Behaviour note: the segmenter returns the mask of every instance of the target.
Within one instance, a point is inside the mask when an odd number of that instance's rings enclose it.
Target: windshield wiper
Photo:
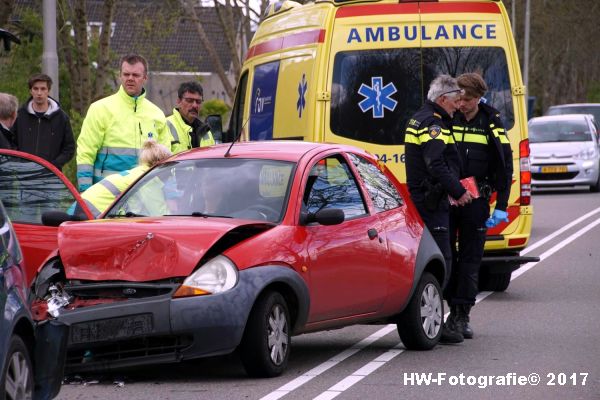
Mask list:
[[[109,219],[115,218],[119,218],[126,217],[124,218],[139,217],[146,217],[146,215],[134,213],[134,212],[129,211],[124,214],[109,214],[104,216],[104,218]]]
[[[233,218],[233,217],[225,215],[210,214],[196,211],[189,214],[166,214],[163,216],[191,216],[195,217],[212,218]]]

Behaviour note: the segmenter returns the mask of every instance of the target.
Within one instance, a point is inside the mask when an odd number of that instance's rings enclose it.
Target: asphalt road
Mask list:
[[[600,399],[600,194],[592,194],[583,188],[557,191],[535,191],[533,199],[535,217],[531,243],[526,252],[543,258],[539,263],[525,265],[513,275],[513,280],[505,293],[480,293],[480,301],[472,311],[472,322],[476,336],[462,344],[438,347],[428,352],[405,351],[393,326],[355,326],[338,330],[294,337],[289,367],[283,376],[272,379],[248,379],[235,355],[201,360],[181,364],[129,370],[120,375],[85,377],[83,383],[63,385],[59,399],[238,399],[429,399],[436,398],[465,400],[470,399]]]

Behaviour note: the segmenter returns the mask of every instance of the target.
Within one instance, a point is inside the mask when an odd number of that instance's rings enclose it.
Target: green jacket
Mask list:
[[[192,148],[191,135],[194,129],[184,121],[177,108],[173,108],[173,114],[167,117],[167,124],[171,134],[171,150],[173,154],[175,154]],[[208,131],[200,138],[200,147],[207,147],[215,144],[212,132]]]
[[[145,140],[152,138],[169,148],[171,137],[167,128],[165,116],[161,109],[145,98],[145,91],[136,98],[129,96],[121,86],[117,93],[95,102],[90,107],[85,118],[77,143],[77,175],[79,190],[83,191],[106,176],[123,171],[129,170],[137,166],[140,149]]]

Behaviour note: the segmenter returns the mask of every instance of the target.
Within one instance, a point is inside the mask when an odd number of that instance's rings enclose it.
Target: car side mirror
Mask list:
[[[345,215],[343,210],[334,208],[328,208],[319,210],[315,213],[303,213],[302,223],[306,225],[315,222],[321,225],[336,225],[342,223],[345,219]]]
[[[220,115],[216,114],[206,116],[206,123],[209,127],[214,139],[216,143],[222,143],[223,137],[222,119]]]
[[[42,221],[43,225],[48,226],[58,227],[62,223],[68,221],[82,221],[87,220],[85,217],[77,215],[71,215],[61,211],[47,211],[42,214]]]

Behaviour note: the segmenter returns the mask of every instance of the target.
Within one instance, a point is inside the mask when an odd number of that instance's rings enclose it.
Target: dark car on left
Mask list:
[[[61,384],[68,328],[56,321],[35,321],[29,306],[29,290],[20,246],[9,218],[0,200],[0,374],[0,399],[50,399],[58,394]]]

